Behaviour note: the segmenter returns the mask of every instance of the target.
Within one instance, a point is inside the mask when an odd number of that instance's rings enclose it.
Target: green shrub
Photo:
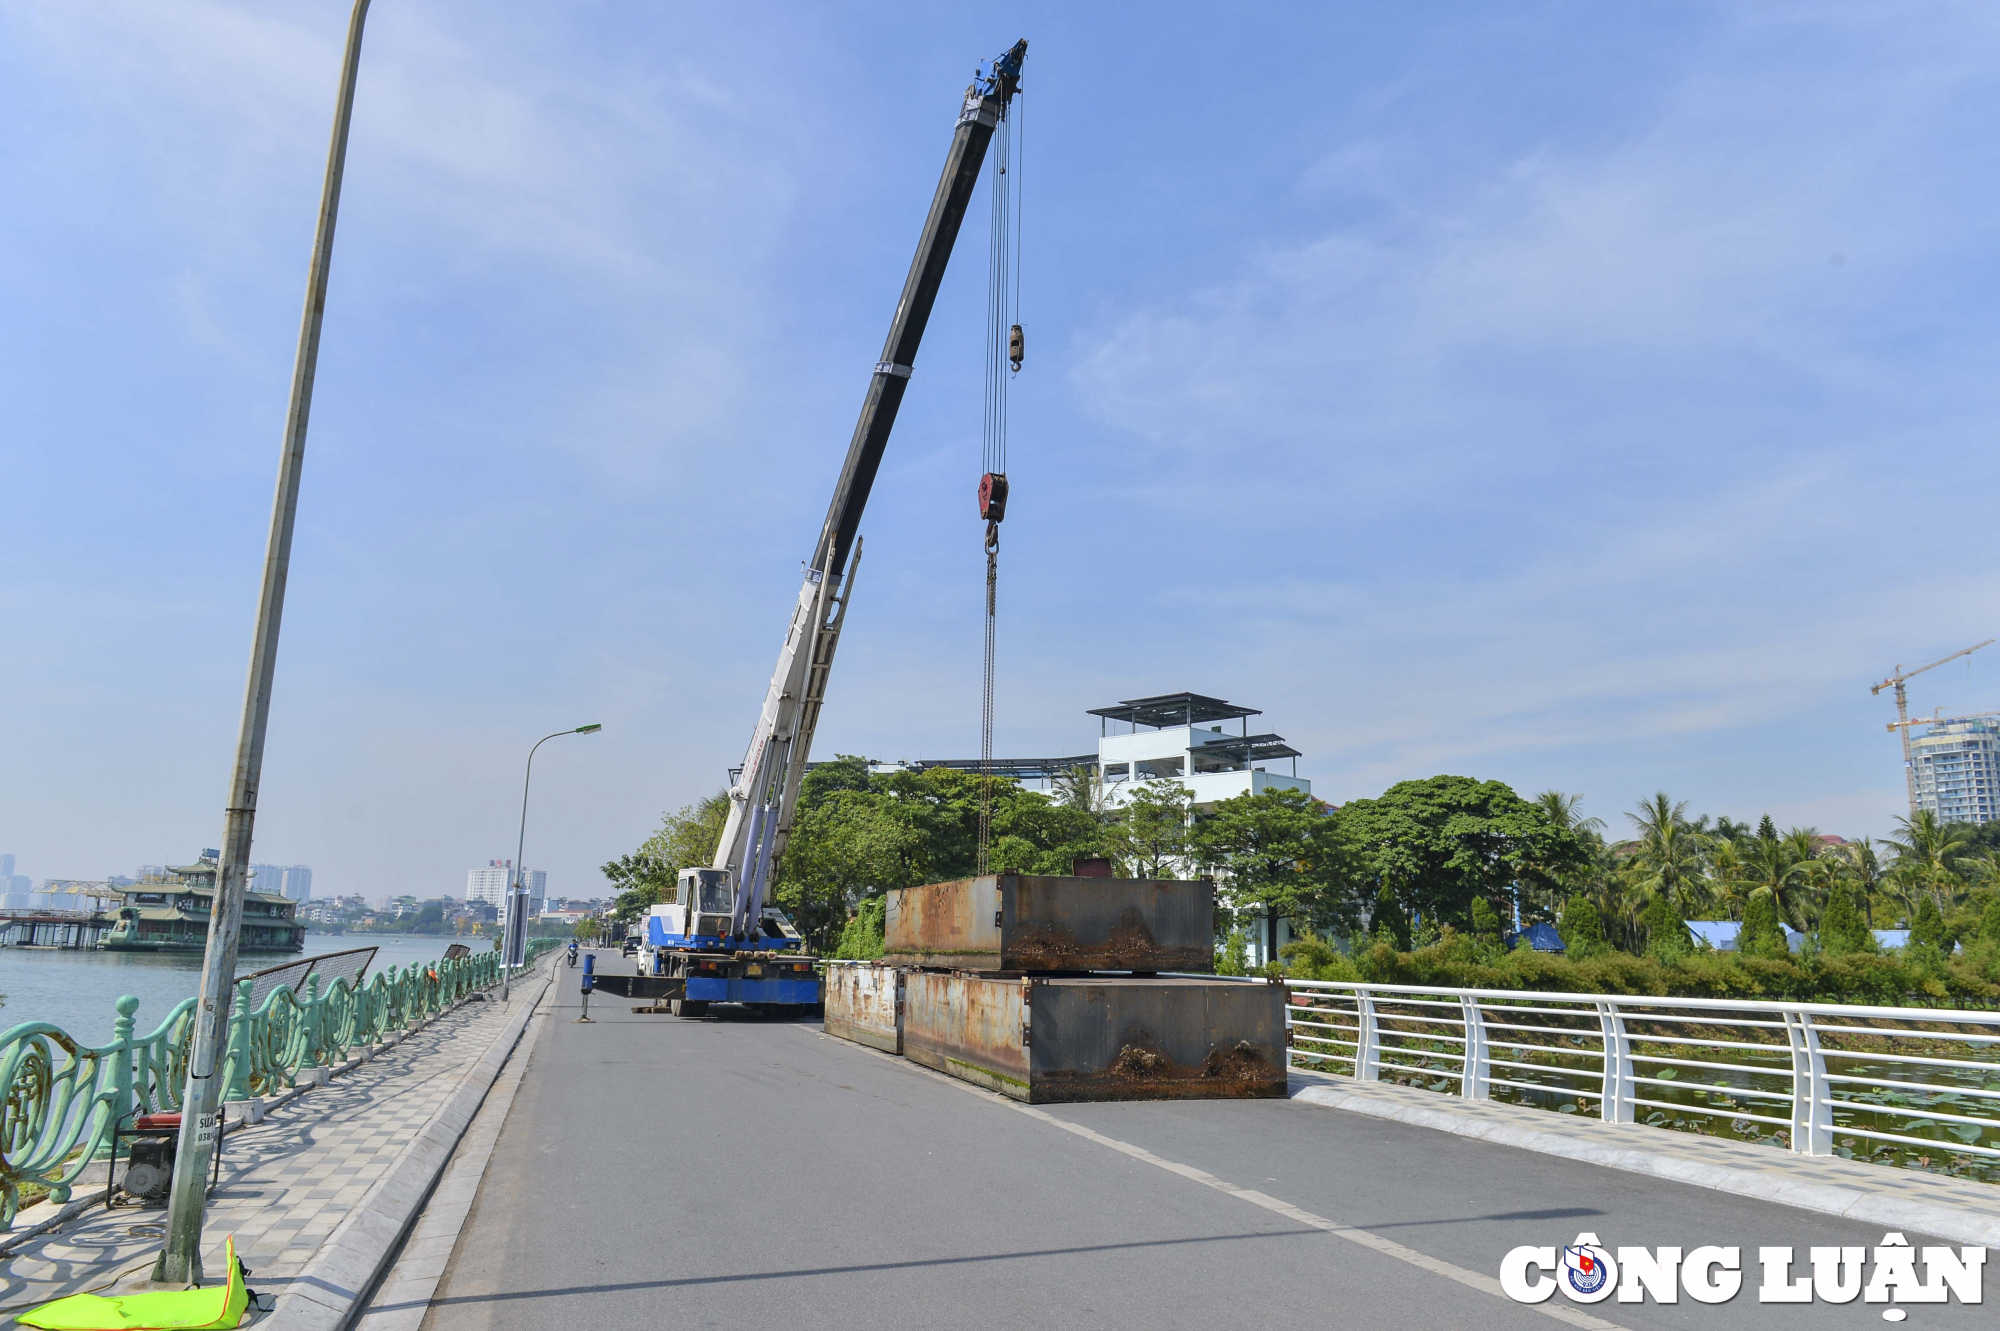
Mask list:
[[[1474,897],[1470,910],[1471,932],[1477,939],[1499,944],[1502,933],[1502,917],[1486,899]]]
[[[1982,949],[1977,957],[1944,959],[1932,949],[1933,964],[1882,951],[1781,958],[1690,949],[1671,961],[1635,956],[1611,949],[1580,958],[1519,948],[1488,964],[1473,957],[1474,945],[1463,935],[1450,935],[1436,946],[1403,953],[1379,942],[1354,958],[1354,967],[1366,982],[1562,992],[1834,1002],[1892,1006],[1911,1002],[1991,1001],[2000,997],[2000,959]]]
[[[1769,888],[1760,888],[1753,893],[1746,904],[1736,948],[1738,955],[1776,960],[1790,960],[1790,949],[1779,920],[1775,899]]]
[[[835,960],[878,960],[883,953],[885,926],[885,900],[879,896],[863,900],[857,910],[844,927],[832,956]]]
[[[1664,893],[1657,893],[1647,904],[1640,916],[1640,923],[1646,934],[1646,956],[1657,961],[1672,962],[1691,952],[1690,933],[1681,915]]]
[[[1830,957],[1877,950],[1872,933],[1867,927],[1862,913],[1856,906],[1852,892],[1843,885],[1836,885],[1831,892],[1818,931],[1820,949]]]
[[[1941,952],[1949,952],[1953,941],[1949,930],[1935,902],[1929,896],[1920,899],[1910,926],[1910,940],[1912,944],[1936,948]]]
[[[1571,897],[1565,904],[1557,928],[1564,943],[1567,955],[1574,959],[1580,960],[1605,951],[1606,947],[1601,915],[1595,902],[1587,896]]]
[[[1332,944],[1312,934],[1306,934],[1280,948],[1285,973],[1289,978],[1324,981],[1358,981],[1361,974],[1356,966]]]
[[[1244,976],[1247,972],[1247,939],[1243,930],[1232,930],[1216,948],[1215,973],[1228,976]]]

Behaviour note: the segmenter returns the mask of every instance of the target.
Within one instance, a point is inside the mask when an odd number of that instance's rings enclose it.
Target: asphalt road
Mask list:
[[[1759,1305],[1757,1246],[1876,1245],[1883,1232],[1822,1216],[1295,1102],[1144,1103],[1020,1108],[917,1067],[822,1035],[816,1021],[764,1022],[723,1014],[703,1021],[631,1014],[623,1000],[593,998],[593,1024],[574,1024],[579,971],[560,970],[561,1004],[535,1051],[425,1326],[449,1331],[739,1326],[837,1328],[1189,1327],[1554,1328],[1564,1323],[1453,1278],[1452,1271],[1495,1277],[1503,1254],[1517,1244],[1566,1244],[1587,1229],[1606,1244],[1741,1245],[1747,1287],[1729,1304],[1551,1304],[1627,1328],[1880,1327],[1880,1305]],[[1908,1327],[1991,1325],[1991,1308],[1913,1307]],[[1328,1233],[1318,1219],[1367,1232],[1362,1240]]]

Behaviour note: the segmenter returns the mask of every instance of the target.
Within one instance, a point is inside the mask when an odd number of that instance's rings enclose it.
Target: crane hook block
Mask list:
[[[1025,351],[1023,327],[1019,324],[1011,325],[1009,336],[1009,357],[1012,371],[1019,372],[1022,367]]]
[[[985,473],[981,479],[978,492],[980,518],[992,523],[998,523],[1004,519],[1008,490],[1008,482],[1004,473]]]

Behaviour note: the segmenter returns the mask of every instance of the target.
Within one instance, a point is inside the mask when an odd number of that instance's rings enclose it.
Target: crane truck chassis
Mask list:
[[[944,167],[815,548],[737,781],[712,867],[680,870],[670,899],[649,910],[637,976],[595,975],[593,988],[652,1001],[642,1010],[700,1017],[711,1002],[737,1003],[774,1018],[824,1010],[816,964],[790,920],[766,898],[789,838],[811,745],[861,552],[859,523],[913,369],[916,355],[990,143],[1018,90],[1027,44],[1020,40],[990,63],[963,95]],[[1005,505],[1005,477],[995,477],[998,502]],[[982,483],[982,513],[990,500]]]

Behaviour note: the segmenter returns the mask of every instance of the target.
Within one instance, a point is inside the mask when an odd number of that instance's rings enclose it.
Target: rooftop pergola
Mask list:
[[[1100,716],[1102,733],[1111,721],[1124,721],[1136,728],[1142,725],[1156,729],[1204,724],[1220,720],[1238,719],[1242,724],[1242,735],[1247,738],[1247,717],[1261,714],[1260,709],[1242,707],[1221,699],[1188,692],[1183,692],[1124,701],[1114,706],[1088,710],[1088,714]]]

